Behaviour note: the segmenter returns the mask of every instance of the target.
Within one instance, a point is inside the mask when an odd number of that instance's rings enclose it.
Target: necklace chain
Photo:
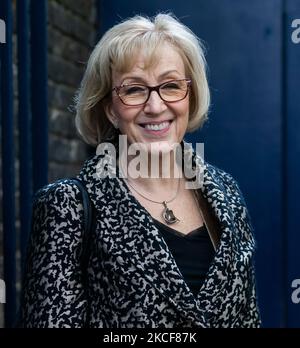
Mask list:
[[[177,196],[179,191],[180,183],[180,178],[178,178],[178,183],[176,192],[173,198],[167,201],[156,201],[151,199],[147,197],[143,194],[138,191],[129,181],[126,177],[127,184],[128,183],[130,185],[133,190],[146,199],[154,203],[160,204],[169,203],[173,201]]]
[[[173,198],[167,201],[156,201],[151,199],[147,197],[143,194],[138,191],[129,181],[127,177],[126,180],[129,186],[136,192],[143,197],[149,201],[154,202],[152,203],[162,204],[164,207],[162,214],[163,219],[164,219],[167,224],[173,224],[180,221],[174,214],[172,210],[168,208],[167,203],[169,203],[173,201],[177,196],[179,191],[180,181],[180,176],[178,179],[178,184],[176,192]],[[120,172],[121,172],[123,177],[125,178],[124,174],[121,168],[119,167]]]

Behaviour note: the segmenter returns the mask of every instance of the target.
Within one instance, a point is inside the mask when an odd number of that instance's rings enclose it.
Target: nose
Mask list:
[[[159,114],[165,110],[166,110],[167,106],[163,100],[160,97],[157,91],[151,91],[149,98],[147,102],[144,107],[144,112],[146,113]]]

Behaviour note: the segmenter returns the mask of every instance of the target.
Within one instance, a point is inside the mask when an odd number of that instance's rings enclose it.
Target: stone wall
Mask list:
[[[59,178],[71,177],[77,174],[91,150],[79,137],[76,131],[74,121],[74,112],[70,111],[75,93],[80,84],[87,60],[95,44],[97,25],[97,0],[48,0],[48,90],[49,140],[49,183]],[[19,230],[18,203],[19,194],[18,189],[18,133],[17,122],[18,104],[17,81],[17,30],[14,22],[14,36],[13,40],[14,52],[14,92],[15,134],[16,160],[15,164],[16,170],[16,217],[17,239]],[[0,279],[3,279],[3,244],[2,221],[2,209],[0,209]],[[17,289],[19,294],[20,284],[20,263],[19,251],[17,251]],[[0,327],[4,327],[3,311],[4,305],[0,303]],[[1,193],[2,183],[0,173],[0,198],[2,204],[2,197]],[[16,1],[14,1],[14,13],[16,13]]]

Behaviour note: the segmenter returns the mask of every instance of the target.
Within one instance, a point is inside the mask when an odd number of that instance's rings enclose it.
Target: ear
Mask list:
[[[108,103],[104,105],[104,110],[106,115],[108,119],[117,130],[118,127],[118,118],[115,114],[112,105],[112,103]]]

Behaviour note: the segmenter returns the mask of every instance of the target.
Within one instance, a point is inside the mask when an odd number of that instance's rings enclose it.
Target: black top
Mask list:
[[[158,228],[169,248],[187,284],[195,296],[197,295],[204,281],[211,262],[214,258],[215,252],[207,230],[205,225],[189,232],[188,234],[184,234],[166,225],[155,219],[153,219],[157,228]]]

